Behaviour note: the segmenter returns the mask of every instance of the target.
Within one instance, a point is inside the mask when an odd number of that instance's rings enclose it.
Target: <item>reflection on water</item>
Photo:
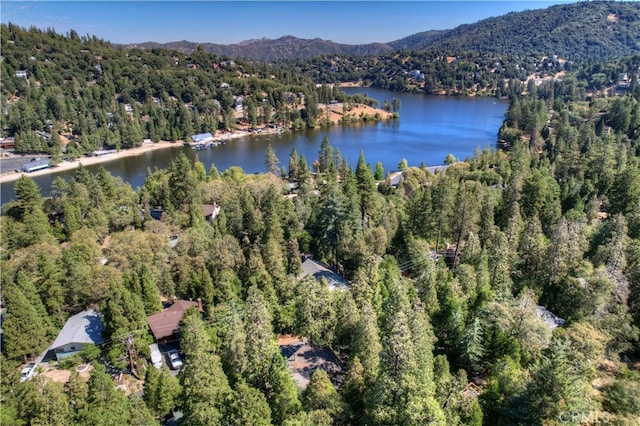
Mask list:
[[[338,149],[354,168],[362,149],[368,163],[373,167],[380,161],[386,171],[396,170],[399,162],[406,158],[410,166],[442,164],[445,157],[450,153],[460,159],[473,155],[476,148],[495,147],[497,135],[509,103],[491,98],[439,97],[416,94],[397,93],[375,89],[365,89],[368,96],[377,99],[380,106],[385,100],[389,102],[394,98],[401,99],[400,119],[376,123],[354,123],[326,128],[283,133],[275,135],[256,135],[231,140],[225,144],[199,151],[181,145],[136,156],[102,163],[103,167],[135,188],[142,185],[148,170],[167,168],[180,152],[184,152],[189,158],[202,160],[207,170],[213,163],[221,172],[232,166],[239,166],[247,173],[265,172],[264,158],[266,146],[270,144],[285,167],[293,147],[300,155],[304,155],[309,166],[317,159],[322,139],[328,137],[332,146]],[[66,179],[74,175],[74,170],[34,178],[44,195],[49,195],[51,183],[58,176]],[[2,203],[14,198],[13,182],[1,184],[0,195]],[[347,88],[346,93],[358,93],[363,89]],[[92,171],[98,170],[99,165],[86,167]]]

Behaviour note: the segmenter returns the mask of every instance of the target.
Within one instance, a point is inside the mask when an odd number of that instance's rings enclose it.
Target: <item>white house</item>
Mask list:
[[[25,70],[18,70],[16,71],[15,72],[15,77],[20,78],[27,78],[27,71]]]
[[[103,340],[102,333],[104,329],[101,313],[93,309],[89,309],[81,312],[69,318],[55,340],[49,349],[54,351],[57,359],[60,360],[80,352],[83,348],[85,344],[100,344]]]

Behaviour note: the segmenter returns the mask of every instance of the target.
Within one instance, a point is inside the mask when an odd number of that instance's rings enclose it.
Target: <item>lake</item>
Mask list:
[[[330,128],[314,129],[270,135],[254,135],[232,140],[223,145],[200,151],[194,151],[190,147],[180,146],[150,152],[137,156],[101,163],[112,175],[120,177],[134,188],[143,185],[148,169],[168,167],[179,152],[184,152],[189,158],[202,160],[207,171],[213,162],[221,173],[232,166],[239,166],[247,173],[266,172],[264,161],[266,147],[271,144],[282,164],[287,166],[290,153],[294,147],[300,155],[304,155],[309,166],[317,159],[322,139],[328,137],[331,145],[339,151],[355,169],[360,151],[364,152],[366,161],[374,168],[377,162],[382,162],[385,171],[395,171],[402,159],[407,159],[409,166],[418,166],[424,162],[427,166],[443,164],[444,158],[451,153],[460,161],[472,156],[476,148],[495,147],[498,133],[509,102],[492,98],[430,96],[421,94],[398,93],[379,89],[345,88],[347,94],[364,93],[379,101],[380,107],[385,100],[390,103],[394,97],[401,101],[398,119],[375,123],[360,123],[334,126]],[[44,196],[48,195],[52,181],[59,176],[67,179],[73,175],[74,171],[66,171],[34,178]],[[0,200],[2,204],[15,198],[12,181],[0,185]],[[86,167],[94,172],[100,165]]]

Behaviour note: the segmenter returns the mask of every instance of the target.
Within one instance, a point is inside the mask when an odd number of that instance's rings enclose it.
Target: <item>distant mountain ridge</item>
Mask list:
[[[379,55],[398,50],[418,50],[437,49],[455,51],[474,51],[521,55],[544,54],[555,54],[561,57],[574,60],[605,60],[640,52],[640,2],[585,1],[571,4],[552,6],[548,8],[515,12],[442,31],[432,30],[414,34],[392,42],[355,45],[342,44],[320,38],[302,39],[289,35],[274,39],[265,38],[248,40],[230,45],[184,41],[164,43],[149,42],[126,45],[131,48],[160,48],[173,49],[190,54],[200,46],[206,51],[220,56],[239,57],[264,61],[283,59],[304,59],[330,54],[355,55]]]
[[[279,59],[294,59],[309,58],[327,54],[360,55],[377,55],[393,51],[393,47],[387,44],[375,43],[359,45],[340,44],[332,41],[318,38],[310,39],[302,39],[289,35],[275,39],[266,38],[247,40],[234,44],[197,43],[188,41],[180,41],[164,43],[148,42],[126,45],[130,48],[143,48],[147,49],[162,48],[180,51],[187,54],[197,50],[199,45],[207,52],[220,56],[237,57],[242,57],[256,60],[267,61]]]

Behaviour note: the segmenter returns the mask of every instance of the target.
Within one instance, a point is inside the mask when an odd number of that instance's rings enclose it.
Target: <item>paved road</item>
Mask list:
[[[36,158],[48,159],[51,156],[36,156],[32,155],[18,156],[6,157],[0,159],[0,173],[5,173],[12,172],[15,170],[21,170],[23,165],[32,161]]]

